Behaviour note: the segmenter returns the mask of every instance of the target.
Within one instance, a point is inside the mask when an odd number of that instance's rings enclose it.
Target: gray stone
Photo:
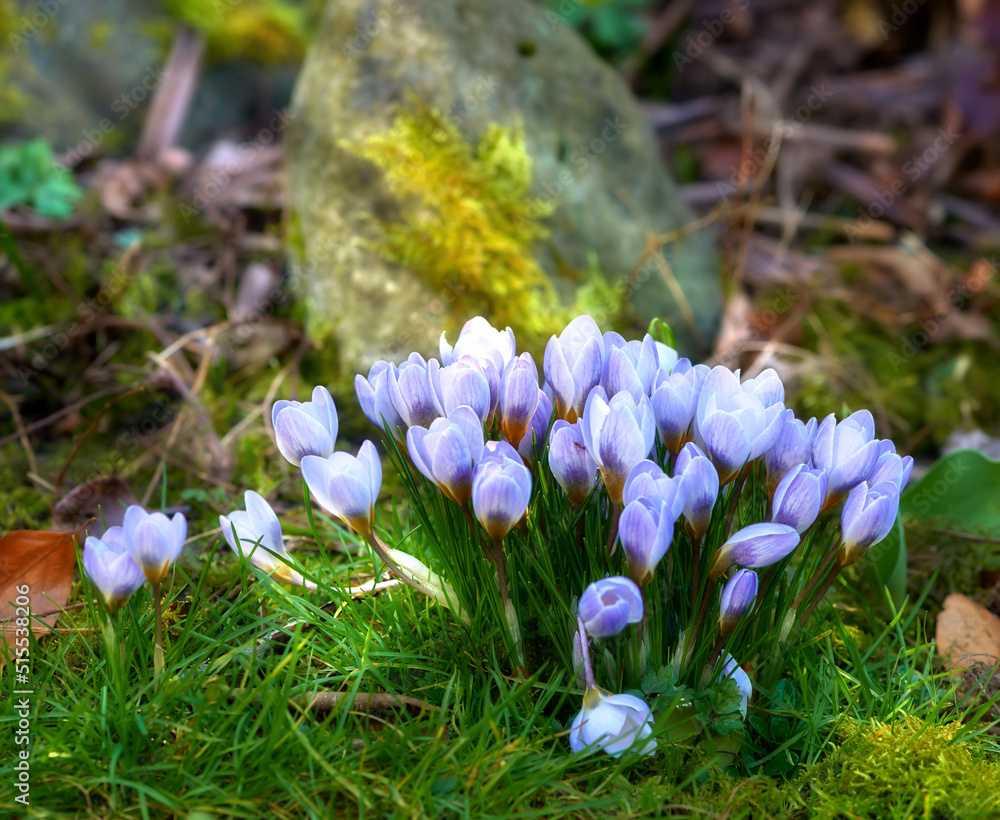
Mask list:
[[[522,121],[533,164],[533,195],[554,198],[558,209],[546,220],[552,234],[537,257],[566,301],[592,257],[605,276],[625,279],[641,259],[648,237],[676,230],[693,220],[660,159],[656,141],[634,97],[615,71],[595,56],[583,40],[552,13],[523,0],[328,0],[324,21],[309,50],[293,96],[287,143],[287,166],[300,247],[292,251],[297,287],[307,301],[312,335],[337,340],[344,368],[360,368],[377,358],[397,356],[411,349],[434,351],[441,328],[457,328],[463,318],[447,315],[448,293],[433,293],[412,275],[375,256],[359,239],[372,236],[365,213],[391,213],[398,208],[376,168],[340,147],[386,131],[413,96],[444,113],[473,145],[492,122],[507,126]],[[650,264],[633,277],[628,293],[641,327],[656,315],[669,320],[687,353],[708,348],[720,313],[720,291],[711,236],[702,231],[665,246],[664,253],[695,319],[693,332],[658,267]]]

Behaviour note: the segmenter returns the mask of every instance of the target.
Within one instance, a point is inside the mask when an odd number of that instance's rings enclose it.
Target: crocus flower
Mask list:
[[[648,456],[652,448],[655,435],[655,424],[648,398],[642,395],[637,402],[626,392],[618,393],[608,402],[604,389],[598,386],[591,393],[585,405],[583,423],[583,437],[588,450],[601,470],[605,485],[613,502],[621,504],[625,480],[633,467]]]
[[[774,494],[771,520],[776,523],[785,524],[792,527],[801,535],[814,523],[822,508],[827,491],[827,476],[823,470],[811,470],[804,464],[797,464],[788,471],[778,484]]]
[[[649,706],[639,698],[628,694],[613,694],[593,685],[585,691],[582,710],[574,718],[569,735],[570,746],[574,754],[594,745],[614,757],[618,757],[635,744],[640,744],[651,736],[653,723]],[[654,755],[657,743],[651,739],[637,749],[641,755]]]
[[[695,440],[716,467],[721,485],[725,485],[735,477],[744,464],[761,456],[773,445],[780,433],[785,410],[781,403],[766,405],[754,391],[743,391],[736,374],[724,367],[718,365],[709,373],[702,388],[695,416]],[[772,382],[762,382],[759,391],[768,401],[774,398]]]
[[[271,416],[277,445],[280,452],[293,465],[298,466],[305,455],[328,457],[334,450],[338,429],[338,414],[332,397],[326,387],[316,386],[312,394],[312,401],[306,402],[279,400],[274,403]]]
[[[367,536],[372,533],[375,501],[381,488],[382,470],[377,450],[371,441],[364,441],[356,457],[344,452],[335,452],[330,457],[306,456],[301,463],[302,474],[310,491],[324,509],[340,518],[360,535]]]
[[[710,573],[710,580],[714,581],[731,566],[735,564],[758,569],[769,566],[787,557],[799,542],[799,534],[791,527],[783,524],[767,523],[758,523],[747,526],[738,531],[723,544],[716,555]]]
[[[571,424],[563,419],[559,419],[554,422],[549,437],[549,450],[548,457],[549,467],[559,485],[568,496],[573,507],[579,507],[590,493],[596,483],[598,467],[585,445],[580,421]]]
[[[460,504],[465,504],[471,496],[473,467],[483,457],[484,437],[482,423],[478,415],[470,406],[459,406],[446,418],[434,419],[429,428],[411,427],[406,434],[407,449],[414,464],[425,477],[439,486],[448,497]]]
[[[426,594],[433,598],[439,604],[452,610],[462,623],[467,626],[471,626],[471,616],[464,610],[452,585],[441,576],[428,568],[424,563],[414,556],[397,549],[387,548],[386,555],[394,563]]]
[[[643,615],[643,599],[639,587],[630,579],[620,576],[612,576],[597,581],[589,585],[581,596],[578,609],[579,616],[588,634],[595,638],[606,638],[620,633],[628,624],[640,622]]]
[[[248,559],[250,563],[274,577],[277,581],[316,589],[315,583],[305,581],[300,573],[292,569],[283,558],[287,557],[279,521],[272,508],[262,496],[249,489],[244,495],[246,511],[236,510],[227,515],[220,515],[219,520],[224,538],[234,552]]]
[[[499,403],[501,427],[511,445],[517,448],[522,438],[528,431],[538,405],[540,391],[538,383],[538,371],[530,353],[523,353],[518,357],[510,361],[505,368],[500,381]]]
[[[509,532],[526,514],[531,492],[531,474],[514,450],[515,458],[503,457],[486,457],[478,464],[473,473],[471,501],[475,515],[490,537],[496,542],[504,538]]]
[[[842,510],[841,525],[843,543],[839,559],[842,566],[847,566],[859,560],[870,547],[886,537],[894,525],[899,505],[899,490],[893,482],[887,482],[871,487],[866,482],[862,482],[851,490]]]
[[[741,703],[740,710],[743,717],[746,717],[749,699],[752,695],[752,684],[748,675],[739,665],[735,659],[728,653],[726,653],[723,668],[719,676],[719,681],[724,681],[730,678],[734,679],[737,683],[741,699]]]
[[[439,344],[441,362],[447,366],[467,354],[481,363],[488,359],[493,362],[498,373],[502,372],[507,363],[516,356],[516,344],[514,334],[509,327],[502,331],[496,329],[481,315],[466,321],[454,346],[449,345],[446,340],[446,334],[442,332]]]
[[[874,420],[869,410],[859,410],[838,424],[832,413],[819,424],[813,446],[812,459],[814,466],[827,471],[828,483],[824,509],[828,509],[838,503],[851,488],[870,477],[880,453],[880,442],[874,438]]]
[[[913,468],[913,458],[908,456],[902,458],[896,454],[893,442],[889,440],[879,441],[880,453],[875,466],[868,480],[869,486],[875,486],[884,482],[889,482],[895,485],[901,493],[908,482]]]
[[[675,477],[679,476],[683,484],[684,504],[683,514],[686,522],[686,528],[693,538],[701,539],[708,530],[720,488],[718,472],[712,463],[695,443],[689,442],[683,446],[677,457],[674,467]]]
[[[123,539],[135,561],[151,583],[159,583],[165,576],[170,566],[177,558],[183,546],[187,533],[187,524],[185,516],[179,512],[169,519],[161,512],[148,513],[140,505],[132,505],[126,510],[123,522]]]
[[[435,358],[426,363],[419,354],[414,353],[397,369],[392,367],[386,371],[390,399],[396,412],[405,426],[426,426],[443,413],[438,400],[433,383],[436,372],[441,367]]]
[[[86,573],[100,593],[108,608],[112,612],[116,611],[133,593],[145,583],[146,576],[127,548],[122,527],[114,526],[108,529],[100,539],[93,536],[87,536],[83,550],[82,561]]]
[[[546,382],[552,389],[557,416],[572,423],[583,414],[585,404],[592,389],[601,381],[604,353],[604,345],[601,331],[592,317],[582,314],[570,322],[559,336],[552,336],[547,344],[543,361],[543,369]]]
[[[758,590],[758,576],[753,570],[745,569],[740,569],[728,580],[721,593],[719,619],[720,636],[724,638],[732,633],[743,616],[752,609]]]
[[[772,498],[779,482],[794,466],[810,462],[818,421],[813,417],[807,422],[796,419],[792,410],[787,409],[779,435],[773,446],[765,453],[764,460],[767,473],[767,489],[769,497]]]
[[[686,369],[676,370],[668,375],[661,371],[657,373],[650,399],[658,432],[661,441],[672,456],[676,455],[687,440],[690,427],[696,410],[702,386],[710,370],[706,365],[699,365]]]
[[[526,462],[530,462],[534,458],[536,451],[536,446],[540,451],[544,446],[552,414],[552,404],[545,392],[539,387],[537,404],[528,429],[517,446],[517,451]]]
[[[647,459],[640,462],[630,471],[623,490],[623,503],[626,504],[643,497],[662,500],[667,503],[671,515],[675,520],[683,511],[685,501],[681,478],[667,476],[655,462]]]
[[[652,337],[647,333],[642,341],[635,340],[628,343],[620,334],[610,331],[604,334],[604,362],[601,383],[610,397],[622,391],[629,393],[636,402],[643,395],[649,395],[658,369],[658,350]]]
[[[372,365],[367,379],[358,373],[355,377],[355,389],[359,404],[367,419],[381,430],[386,424],[394,436],[398,438],[400,429],[405,429],[405,424],[392,403],[388,383],[390,370],[396,371],[395,365],[385,361],[378,361]]]
[[[754,378],[744,380],[741,384],[741,388],[745,393],[753,395],[760,400],[765,408],[784,403],[784,386],[774,369],[768,368]]]
[[[674,526],[679,510],[673,513],[666,502],[658,496],[638,498],[625,506],[620,519],[618,534],[626,554],[629,576],[640,586],[645,586],[652,580],[658,563],[667,552],[673,539]]]
[[[481,366],[471,356],[463,356],[453,363],[442,368],[437,367],[436,359],[428,363],[428,374],[437,404],[439,415],[449,416],[457,407],[464,406],[471,407],[483,423],[489,415],[491,403],[490,386]]]

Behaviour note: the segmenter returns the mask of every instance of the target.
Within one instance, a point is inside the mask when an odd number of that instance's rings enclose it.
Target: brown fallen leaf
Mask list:
[[[951,594],[944,601],[943,609],[938,616],[936,628],[936,641],[938,653],[951,671],[957,672],[978,666],[995,664],[1000,655],[1000,619],[984,607],[961,594]]]
[[[76,563],[76,550],[74,540],[79,531],[57,532],[18,530],[9,532],[0,539],[0,626],[3,630],[0,645],[0,669],[14,653],[12,649],[27,636],[26,629],[30,629],[36,637],[49,631],[69,597]]]
[[[100,538],[106,530],[100,519],[109,527],[122,525],[126,508],[139,503],[127,485],[121,478],[113,477],[96,477],[78,485],[68,492],[54,507],[54,525],[62,529],[73,529],[87,525],[84,535],[90,535]]]

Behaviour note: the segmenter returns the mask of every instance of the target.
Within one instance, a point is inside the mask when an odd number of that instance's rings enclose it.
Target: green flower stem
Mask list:
[[[698,599],[698,592],[700,587],[699,568],[701,545],[701,537],[693,538],[692,572],[691,573],[691,612],[694,613],[697,607]]]
[[[807,621],[839,574],[841,570],[845,565],[839,560],[839,550],[833,554],[838,556],[836,561],[832,570],[822,584],[802,615],[798,619],[798,624],[800,628]]]
[[[821,565],[813,574],[808,583],[796,598],[792,608],[797,610],[803,601],[807,600],[817,585],[824,577],[827,571],[839,552],[840,546],[839,542],[835,542],[833,546],[824,559]],[[824,589],[828,588],[829,584]]]
[[[585,683],[587,689],[596,687],[596,680],[593,671],[586,628],[578,614],[577,619],[581,644],[581,652],[583,660]]]
[[[158,686],[165,667],[165,660],[162,639],[162,612],[160,590],[160,581],[152,581],[151,586],[154,603],[155,631],[154,658],[154,689]]]
[[[613,555],[615,548],[615,543],[617,539],[620,519],[622,511],[622,506],[621,502],[612,502],[612,513],[608,538],[606,545],[607,552],[609,556]]]
[[[724,532],[727,538],[730,533],[730,529],[738,506],[738,502],[744,485],[749,474],[749,463],[742,468],[733,481],[733,490],[727,515],[726,524]]]

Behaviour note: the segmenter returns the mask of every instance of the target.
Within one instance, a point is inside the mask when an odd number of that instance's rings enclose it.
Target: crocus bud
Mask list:
[[[601,381],[604,353],[603,337],[596,322],[590,316],[581,315],[570,322],[559,336],[552,336],[547,344],[543,360],[543,369],[546,382],[552,389],[557,416],[572,423],[583,414],[585,404],[591,391]]]
[[[687,530],[694,539],[701,539],[708,530],[720,488],[719,476],[714,466],[696,444],[689,442],[681,449],[675,462],[674,471],[675,477],[679,476],[682,482],[685,502],[683,511]]]
[[[411,427],[406,434],[407,449],[414,464],[425,477],[437,484],[448,497],[462,506],[471,498],[473,466],[483,457],[484,439],[482,423],[476,412],[469,406],[459,406],[446,418],[434,419],[429,428]]]
[[[854,563],[860,559],[870,547],[886,537],[894,525],[899,505],[899,491],[895,484],[887,481],[870,488],[867,482],[862,482],[851,491],[843,507],[841,518],[841,526],[843,543],[839,556],[840,565],[846,566]]]
[[[658,351],[652,337],[647,333],[642,341],[635,340],[628,343],[619,333],[611,331],[604,334],[605,358],[601,382],[609,396],[613,396],[620,392],[628,392],[636,402],[643,395],[649,396],[658,367]]]
[[[389,378],[389,370],[395,370],[395,365],[385,361],[379,361],[372,365],[367,379],[358,373],[355,377],[355,389],[359,404],[367,419],[381,430],[386,424],[395,438],[401,437],[400,429],[405,432],[405,424],[392,403],[388,384]],[[325,455],[322,453],[314,453],[318,455]]]
[[[791,527],[783,524],[767,523],[758,523],[747,526],[738,531],[723,544],[716,555],[710,573],[712,583],[731,566],[738,565],[759,569],[772,565],[789,555],[799,542],[799,534]]]
[[[729,580],[723,588],[720,601],[719,621],[720,635],[724,638],[729,636],[734,630],[739,622],[752,608],[758,592],[758,576],[754,571],[747,569],[739,569]]]
[[[707,376],[701,391],[695,416],[695,440],[717,469],[721,485],[725,485],[735,477],[745,463],[755,460],[769,450],[779,436],[784,416],[784,406],[779,403],[767,405],[752,391],[744,391],[736,375],[725,367],[717,366]],[[769,400],[774,399],[773,383],[763,383],[759,391]]]
[[[636,584],[629,579],[621,576],[611,576],[592,583],[584,590],[579,602],[578,613],[588,634],[596,638],[610,637],[619,633],[629,624],[639,622],[643,615],[643,601],[641,592]]]
[[[111,612],[116,611],[146,580],[144,573],[127,548],[122,527],[115,526],[108,529],[100,539],[89,535],[86,539],[82,557],[84,569]]]
[[[596,483],[598,466],[585,446],[580,421],[571,424],[561,419],[554,421],[549,438],[549,467],[559,485],[568,496],[571,504],[577,509],[588,496]]]
[[[238,510],[219,517],[222,533],[230,548],[239,555],[246,557],[248,561],[280,582],[315,589],[316,584],[304,580],[300,573],[290,568],[284,559],[287,555],[278,518],[266,500],[256,492],[249,490],[244,495],[246,511]]]
[[[508,363],[501,377],[499,404],[501,424],[503,431],[511,445],[517,448],[522,438],[528,431],[538,405],[539,390],[537,369],[530,353],[525,352]]]
[[[432,381],[440,366],[436,359],[426,363],[419,354],[413,353],[398,369],[392,368],[386,371],[390,399],[396,412],[405,426],[427,426],[436,418],[442,414]]]
[[[913,459],[909,456],[901,457],[896,454],[893,442],[889,440],[879,441],[880,453],[875,466],[867,482],[871,487],[887,481],[894,484],[901,493],[908,482],[913,468]]]
[[[730,678],[736,680],[741,697],[741,703],[740,710],[743,717],[746,718],[749,698],[752,696],[752,684],[748,675],[739,665],[737,661],[728,653],[726,653],[723,668],[719,676],[719,681],[724,681]]]
[[[818,422],[813,417],[805,423],[795,418],[793,410],[785,410],[785,415],[779,435],[773,446],[765,453],[764,460],[767,473],[767,490],[769,498],[773,498],[779,482],[794,466],[810,462]]]
[[[754,378],[747,379],[740,384],[743,392],[754,396],[759,399],[765,408],[784,403],[784,387],[776,371],[769,367]]]
[[[366,537],[372,533],[375,501],[381,488],[382,470],[377,450],[371,441],[364,441],[356,457],[344,452],[337,452],[325,459],[318,456],[307,456],[303,459],[301,467],[306,484],[318,502],[325,510],[338,517],[359,534]]]
[[[503,539],[509,532],[526,514],[531,492],[531,474],[516,452],[512,451],[514,457],[485,457],[476,467],[473,473],[472,490],[472,507],[477,519],[495,542]]]
[[[538,395],[537,404],[528,429],[517,446],[517,451],[526,462],[531,462],[536,454],[536,448],[539,453],[544,447],[552,413],[552,403],[543,390],[538,387],[537,391]]]
[[[638,463],[630,472],[623,488],[623,504],[628,504],[640,498],[658,499],[667,503],[670,515],[676,520],[684,510],[685,498],[681,479],[677,477],[668,477],[655,462],[647,459]]]
[[[688,439],[688,434],[696,409],[702,386],[710,370],[706,365],[698,365],[692,368],[677,370],[666,376],[661,370],[657,375],[650,399],[659,436],[661,441],[673,458]]]
[[[674,526],[679,509],[673,514],[665,501],[658,496],[638,498],[625,506],[620,519],[618,534],[626,554],[629,575],[640,587],[646,585],[653,579],[656,567],[669,548],[673,538]]]
[[[801,535],[814,523],[822,508],[826,494],[827,484],[827,476],[823,470],[811,470],[803,464],[797,464],[781,479],[774,493],[771,521],[776,523],[785,524],[792,527]]]
[[[157,583],[165,577],[170,566],[177,558],[183,546],[187,533],[187,523],[183,514],[179,512],[169,519],[163,513],[157,512],[150,514],[138,505],[132,505],[126,510],[123,522],[123,538],[132,556],[150,582]]]
[[[487,358],[493,361],[498,372],[502,372],[507,363],[516,356],[516,343],[513,331],[508,327],[503,331],[495,329],[483,316],[476,316],[465,323],[453,348],[446,340],[446,334],[442,332],[439,343],[441,362],[448,366],[467,354],[481,363]]]
[[[573,721],[569,735],[569,741],[572,752],[578,753],[589,747],[596,747],[616,758],[635,744],[640,754],[646,756],[653,755],[656,750],[656,741],[649,738],[652,733],[653,723],[649,706],[639,698],[628,694],[611,694],[593,685],[587,689],[583,698],[583,707]]]
[[[588,450],[600,468],[605,486],[613,503],[621,504],[625,480],[633,467],[648,456],[652,448],[655,435],[655,424],[648,398],[643,394],[637,403],[627,392],[618,393],[608,403],[604,389],[597,386],[592,392],[585,405],[583,423],[583,436]]]
[[[428,363],[428,374],[437,402],[439,415],[448,416],[458,407],[467,406],[472,408],[482,423],[489,416],[491,400],[489,383],[480,365],[470,356],[463,356],[454,363],[443,368],[437,367],[435,359]]]
[[[874,437],[874,420],[869,410],[859,410],[838,424],[832,413],[819,424],[813,446],[812,457],[813,466],[827,471],[828,477],[827,494],[824,505],[824,510],[834,507],[850,489],[870,477],[880,453],[880,444]]]
[[[302,458],[307,455],[329,456],[334,450],[338,429],[338,414],[332,397],[326,387],[316,386],[312,394],[312,401],[306,402],[279,400],[274,403],[271,415],[277,446],[282,455],[295,466],[299,466]]]

